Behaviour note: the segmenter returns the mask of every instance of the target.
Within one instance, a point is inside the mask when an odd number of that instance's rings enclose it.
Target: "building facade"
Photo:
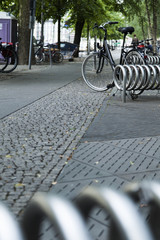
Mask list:
[[[50,20],[45,21],[44,26],[44,43],[56,43],[58,40],[58,23],[56,23],[54,24],[52,19],[48,19]],[[64,41],[73,43],[74,37],[74,32],[73,30],[69,28],[70,29],[65,28],[62,24],[61,27],[61,41]],[[37,22],[35,24],[34,33],[34,37],[38,40],[40,40],[41,36],[41,24]]]

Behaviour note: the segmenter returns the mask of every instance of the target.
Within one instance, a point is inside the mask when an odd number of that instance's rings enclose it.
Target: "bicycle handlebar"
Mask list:
[[[115,22],[109,21],[107,22],[102,25],[98,26],[98,24],[96,22],[95,24],[93,28],[93,29],[97,28],[105,30],[105,28],[104,27],[109,24],[110,25],[114,24],[118,24],[120,22]]]
[[[105,23],[107,24],[111,24],[110,25],[114,24],[118,24],[120,22],[115,21],[115,22],[108,21],[110,22]]]
[[[139,41],[139,44],[142,43],[153,40],[153,38],[149,39],[146,39]]]

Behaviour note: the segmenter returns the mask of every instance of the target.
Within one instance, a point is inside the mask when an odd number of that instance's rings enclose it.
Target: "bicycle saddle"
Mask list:
[[[132,27],[122,27],[118,28],[118,31],[124,34],[128,34],[128,33],[132,34],[134,32],[134,28]]]

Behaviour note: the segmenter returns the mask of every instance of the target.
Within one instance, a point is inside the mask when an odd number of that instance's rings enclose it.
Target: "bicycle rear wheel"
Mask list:
[[[145,63],[145,61],[141,54],[137,51],[133,50],[130,51],[126,54],[124,59],[123,60],[122,65],[126,64],[127,65],[135,65],[139,64],[140,65],[144,65]]]
[[[125,58],[123,60],[122,65],[145,65],[145,61],[141,54],[137,51],[133,50],[130,50],[125,56]],[[141,92],[142,94],[144,90],[134,90],[130,91],[130,93],[131,97],[133,94],[133,99],[136,99],[139,94],[140,96]]]
[[[61,63],[63,60],[63,55],[60,53],[59,52],[55,52],[53,56],[53,61],[56,63]]]
[[[7,66],[1,71],[4,73],[9,73],[11,72],[17,67],[18,63],[18,57],[16,52],[12,49],[8,49],[10,48],[6,49],[3,51],[3,55],[4,55],[7,62]]]
[[[101,57],[100,56],[98,52],[97,52],[89,55],[84,61],[82,65],[82,75],[85,82],[91,89],[98,91],[105,91],[109,88],[106,86],[113,83],[113,72],[107,58]]]
[[[1,72],[6,68],[8,63],[7,58],[8,57],[3,56],[3,51],[1,48],[0,53],[0,72]]]

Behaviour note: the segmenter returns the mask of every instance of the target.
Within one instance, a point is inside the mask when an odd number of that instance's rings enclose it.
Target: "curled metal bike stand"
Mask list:
[[[123,102],[125,102],[126,98],[126,91],[141,91],[139,92],[146,90],[159,90],[160,88],[160,66],[156,65],[117,65],[114,70],[113,77],[114,83],[118,90],[123,91]]]
[[[160,64],[160,57],[158,56],[154,56],[147,55],[146,54],[145,59],[147,63],[148,64]]]
[[[87,221],[89,213],[96,207],[102,208],[105,212],[109,214],[111,219],[111,227],[109,231],[109,240],[117,239],[117,235],[119,240],[125,239],[130,240],[143,240],[141,239],[149,240],[153,239],[150,232],[144,222],[140,215],[137,211],[135,206],[132,201],[130,201],[128,197],[120,193],[110,189],[104,188],[101,189],[89,188],[81,194],[79,198],[76,200],[76,204]]]
[[[3,240],[23,240],[25,239],[20,229],[19,225],[16,221],[14,217],[12,215],[10,211],[1,203],[0,204],[0,239]]]
[[[25,212],[22,221],[22,229],[25,235],[27,240],[38,240],[39,238],[40,224],[41,226],[42,219],[47,218],[53,226],[58,232],[63,239],[68,240],[91,240],[91,239],[80,214],[74,206],[67,200],[57,196],[51,195],[47,195],[42,193],[38,193],[33,199],[31,203]]]
[[[129,185],[128,186],[126,189],[127,194],[136,202],[140,202],[142,198],[144,202],[145,200],[145,204],[148,205],[149,211],[149,215],[148,220],[147,222],[152,233],[154,237],[154,239],[160,239],[160,230],[159,226],[160,222],[160,184],[156,183],[158,182],[153,182],[143,181],[145,182]]]

